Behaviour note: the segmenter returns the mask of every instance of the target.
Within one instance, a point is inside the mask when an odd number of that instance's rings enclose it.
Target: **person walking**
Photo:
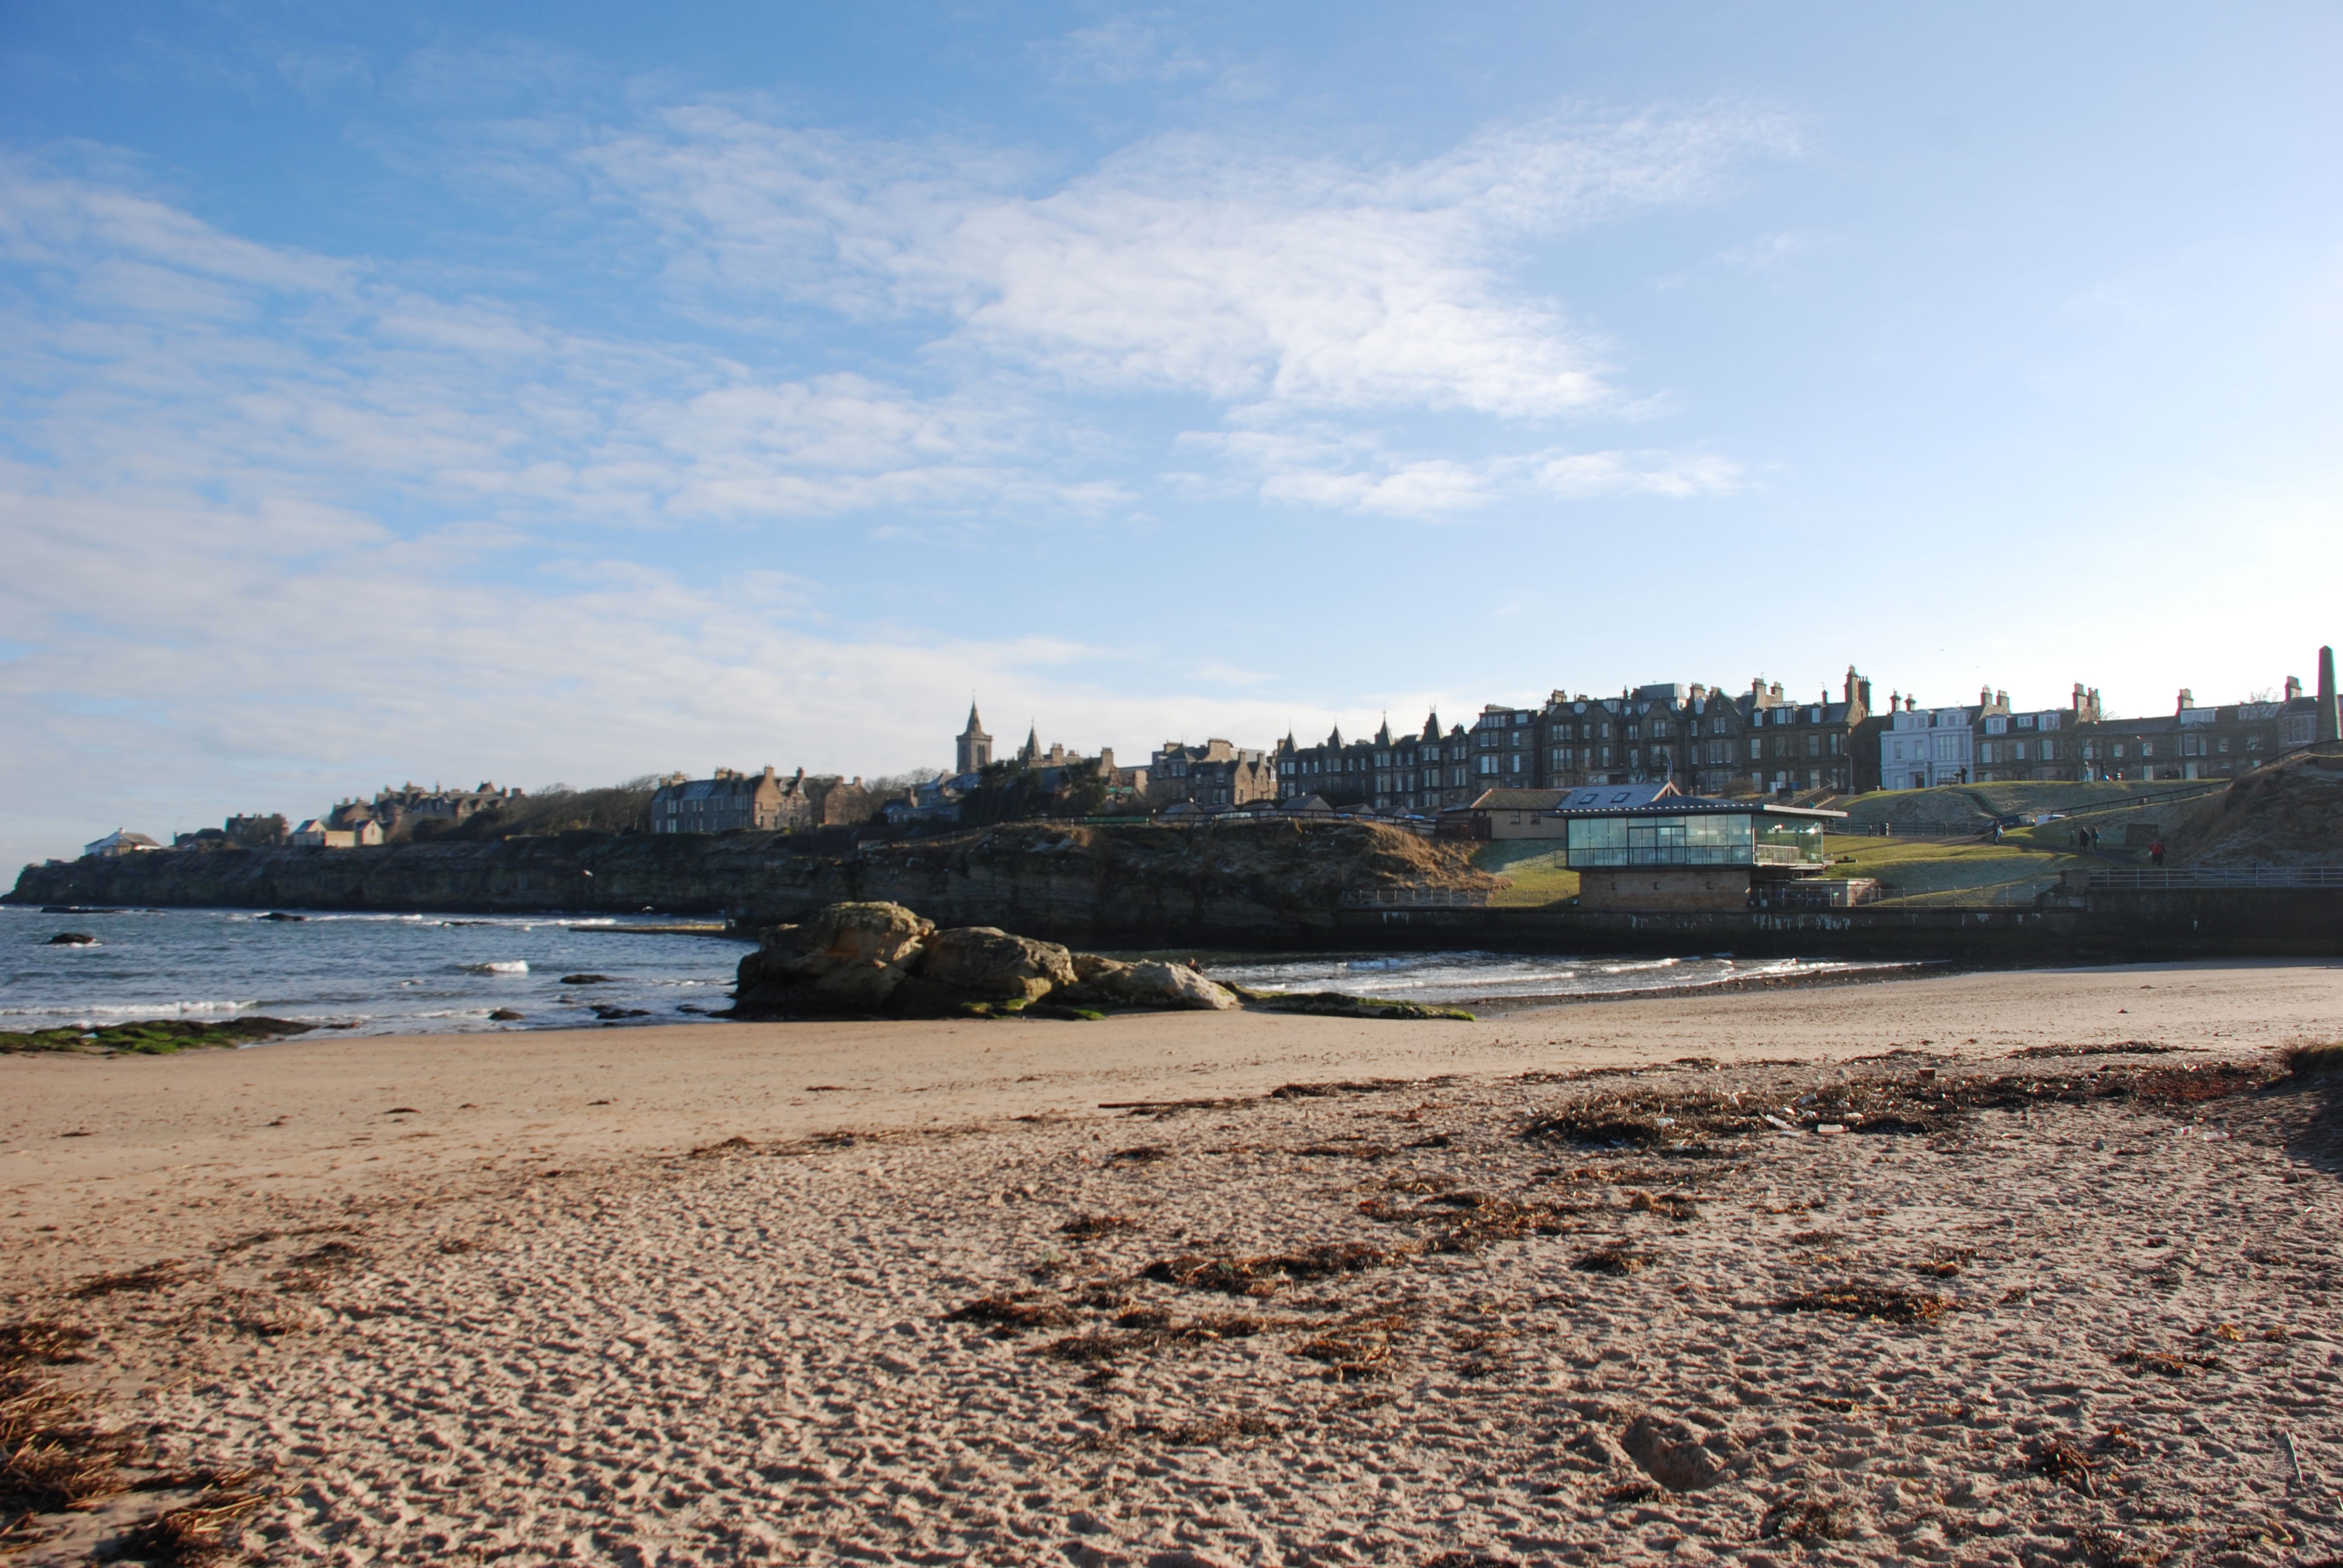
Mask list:
[[[2159,839],[2151,843],[2149,850],[2151,867],[2162,868],[2165,864],[2166,848],[2162,840]]]

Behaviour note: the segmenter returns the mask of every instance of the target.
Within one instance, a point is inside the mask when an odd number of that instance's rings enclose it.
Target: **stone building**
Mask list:
[[[1381,809],[1429,813],[1465,806],[1492,789],[1568,790],[1590,786],[1668,783],[1716,797],[1774,791],[1855,792],[1877,786],[1877,748],[1868,743],[1886,721],[1872,710],[1871,683],[1850,666],[1841,696],[1801,704],[1760,679],[1740,697],[1699,684],[1653,683],[1603,699],[1555,689],[1537,709],[1489,704],[1470,729],[1440,735],[1435,716],[1422,736],[1393,742],[1385,730],[1370,741],[1344,744],[1337,732],[1320,747],[1295,748],[1290,739],[1279,750],[1280,787],[1287,797],[1316,792],[1337,804],[1367,800]]]
[[[1227,739],[1213,738],[1200,747],[1169,739],[1152,754],[1147,770],[1147,801],[1157,809],[1184,802],[1210,811],[1234,809],[1258,799],[1274,800],[1278,794],[1277,773],[1269,754],[1260,749],[1239,749]]]
[[[780,780],[769,764],[759,776],[719,768],[709,779],[693,780],[676,774],[662,781],[652,796],[651,829],[655,834],[709,833],[745,829],[778,830],[790,826],[792,797],[800,819],[807,804],[801,787],[803,773],[789,780]]]
[[[956,739],[956,761],[951,776],[956,777],[978,773],[992,762],[992,738],[982,729],[976,705],[972,700],[966,728]]]
[[[2102,721],[2099,690],[2074,684],[2069,707],[2021,712],[2009,709],[2006,694],[1997,694],[2003,712],[1981,712],[1973,739],[1975,754],[1974,779],[1977,782],[2026,781],[2075,781],[2086,779],[2085,729]]]
[[[380,846],[384,841],[384,833],[380,823],[369,818],[357,820],[350,826],[337,826],[330,819],[307,819],[288,836],[287,843],[295,846],[333,849],[352,849]]]
[[[1290,800],[1317,795],[1336,809],[1364,806],[1381,812],[1428,816],[1468,803],[1474,796],[1471,769],[1472,739],[1460,725],[1443,732],[1435,711],[1420,732],[1393,737],[1386,722],[1373,738],[1345,743],[1337,727],[1321,745],[1301,748],[1290,733],[1275,750],[1278,798]]]

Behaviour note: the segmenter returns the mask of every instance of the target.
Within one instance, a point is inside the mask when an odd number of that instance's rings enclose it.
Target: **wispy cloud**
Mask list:
[[[1270,400],[1300,409],[1455,408],[1509,418],[1550,418],[1613,401],[1599,345],[1553,304],[1512,286],[1503,267],[1515,243],[1646,207],[1700,199],[1743,161],[1794,144],[1787,126],[1767,116],[1559,116],[1490,131],[1429,159],[1370,166],[1191,135],[1151,138],[1051,188],[1017,160],[967,149],[863,142],[774,123],[738,106],[702,103],[668,112],[656,128],[605,141],[584,155],[615,190],[661,226],[674,287],[741,297],[768,292],[852,312],[911,314],[938,320],[931,353],[970,356],[1084,389],[1185,392],[1228,403]]]

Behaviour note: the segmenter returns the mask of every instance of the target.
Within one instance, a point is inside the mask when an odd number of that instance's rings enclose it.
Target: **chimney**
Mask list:
[[[1981,688],[1979,707],[1984,708],[1990,708],[1992,704],[1992,692],[1989,687]]]
[[[1856,699],[1866,712],[1871,709],[1873,702],[1873,687],[1869,678],[1858,677],[1855,685]]]
[[[1915,711],[1916,705],[1916,697],[1906,696],[1904,700],[1906,712]]]
[[[2009,699],[2006,690],[1996,690],[1996,706],[2006,709],[2009,706]]]
[[[2079,720],[2085,711],[2085,689],[2081,682],[2075,682],[2072,689],[2071,705]]]
[[[1770,688],[1770,696],[1776,704],[1784,699],[1784,689],[1781,682],[1775,680]]]
[[[2284,700],[2289,703],[2299,699],[2303,694],[2303,688],[2299,678],[2290,675],[2286,679],[2284,686]]]
[[[2343,739],[2343,709],[2339,709],[2336,681],[2334,654],[2331,645],[2320,648],[2318,668],[2319,686],[2316,733],[2318,740],[2332,741]]]
[[[2181,710],[2192,709],[2195,706],[2191,689],[2180,689],[2177,697],[2177,708]]]

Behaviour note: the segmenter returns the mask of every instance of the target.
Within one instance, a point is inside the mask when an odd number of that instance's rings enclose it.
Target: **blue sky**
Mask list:
[[[1168,737],[1269,739],[1656,680],[1834,686],[1851,661],[1887,689],[1960,699],[1987,683],[2047,706],[2080,678],[2130,714],[2273,689],[2340,634],[2343,16],[2330,6],[1182,5],[73,5],[0,4],[0,854],[59,854],[119,823],[165,833],[252,808],[307,812],[389,781],[589,782],[720,764],[883,772],[942,762],[972,690],[995,732],[1138,752]]]

